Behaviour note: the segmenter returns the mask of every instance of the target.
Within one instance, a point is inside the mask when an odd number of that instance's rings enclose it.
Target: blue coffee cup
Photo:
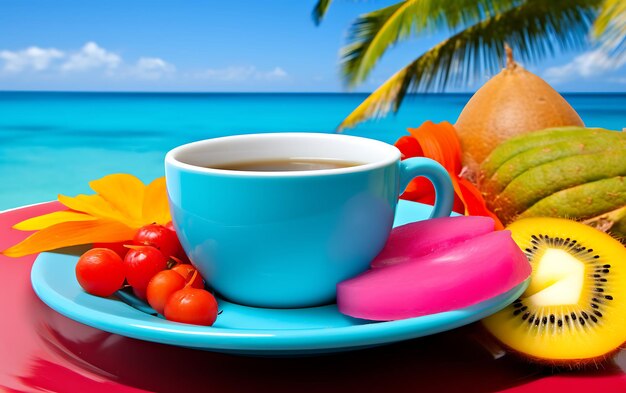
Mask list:
[[[219,294],[234,302],[257,307],[290,308],[315,306],[335,301],[337,283],[363,272],[383,247],[390,233],[399,196],[413,178],[423,175],[434,184],[437,198],[431,217],[449,216],[454,196],[451,181],[445,169],[435,161],[425,158],[412,158],[402,161],[399,150],[391,145],[371,139],[335,134],[300,133],[271,133],[224,137],[196,142],[177,147],[168,153],[165,160],[166,183],[174,225],[184,249],[201,274]],[[358,163],[353,166],[331,169],[269,172],[215,169],[237,163],[291,158],[330,159]]]

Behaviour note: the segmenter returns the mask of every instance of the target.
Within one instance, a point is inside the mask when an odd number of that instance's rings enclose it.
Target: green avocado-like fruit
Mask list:
[[[535,147],[524,151],[512,157],[503,163],[497,170],[496,175],[492,174],[490,178],[485,178],[482,183],[484,191],[490,194],[496,194],[502,192],[506,186],[519,176],[523,174],[528,168],[535,167],[555,161],[577,155],[585,155],[613,151],[623,151],[626,147],[626,139],[619,133],[615,132],[601,133],[599,136],[597,132],[590,136],[578,137],[554,142],[547,145]]]
[[[586,137],[592,138],[606,136],[614,136],[615,131],[598,128],[568,127],[559,127],[557,128],[550,128],[515,137],[510,139],[497,147],[485,160],[481,165],[479,181],[482,182],[488,181],[503,164],[512,158],[520,154],[536,148],[544,148],[559,142],[570,140],[579,140]]]
[[[565,217],[579,220],[614,234],[619,238],[626,238],[626,133],[601,129],[584,129],[577,127],[566,127],[535,132],[509,140],[494,150],[481,167],[478,184],[490,209],[506,224],[518,218],[535,217]]]

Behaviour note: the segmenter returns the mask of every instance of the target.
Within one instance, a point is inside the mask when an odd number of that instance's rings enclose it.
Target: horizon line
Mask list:
[[[42,90],[36,90],[32,89],[20,90],[8,90],[0,89],[0,93],[67,93],[90,94],[199,94],[273,94],[322,94],[353,95],[368,95],[373,92],[352,92],[330,91],[277,91],[273,92],[267,91],[157,91],[135,90]],[[463,91],[459,92],[413,92],[405,94],[408,96],[415,95],[463,95],[474,94],[476,91]],[[561,94],[594,94],[617,95],[626,94],[626,91],[621,92],[617,91],[609,91],[605,92],[597,91],[556,91]]]

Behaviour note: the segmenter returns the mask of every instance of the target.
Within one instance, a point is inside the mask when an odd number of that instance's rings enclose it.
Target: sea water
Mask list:
[[[30,92],[0,92],[0,210],[55,199],[59,193],[69,195],[91,193],[87,182],[111,173],[131,173],[146,182],[164,174],[163,159],[166,152],[175,146],[194,141],[228,135],[268,132],[334,132],[338,124],[365,98],[365,94],[250,94],[210,93],[204,94],[162,93],[89,93]],[[416,127],[426,120],[454,122],[469,98],[469,94],[410,95],[396,115],[363,123],[344,133],[372,138],[392,143],[406,133],[407,127]],[[620,130],[626,126],[626,94],[564,94],[566,98],[578,112],[587,125]]]

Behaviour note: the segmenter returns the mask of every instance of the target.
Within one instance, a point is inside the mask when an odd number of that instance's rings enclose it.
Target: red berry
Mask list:
[[[164,315],[167,320],[185,323],[210,326],[214,323],[217,317],[218,307],[215,298],[207,290],[192,288],[188,286],[175,292],[170,296],[165,305],[164,311]]]
[[[183,261],[183,263],[190,263],[190,261],[181,244],[180,245],[180,240],[177,233],[176,232],[172,221],[169,221],[169,222],[165,224],[165,227],[170,230],[174,233],[178,242],[178,249],[179,251],[177,255],[174,255]]]
[[[189,258],[181,247],[180,251],[178,255],[179,256],[172,257],[177,264],[191,264],[191,262]]]
[[[124,258],[129,249],[125,246],[124,242],[118,242],[114,243],[95,243],[93,244],[93,248],[107,248],[113,251],[119,255],[122,259]],[[125,243],[130,243],[130,241],[129,241]]]
[[[146,289],[140,289],[133,287],[131,287],[134,295],[138,298],[144,301],[147,301],[147,298]]]
[[[133,243],[140,245],[147,245],[152,246],[160,250],[163,255],[167,258],[171,256],[177,256],[180,252],[180,244],[175,232],[170,230],[164,226],[157,224],[149,224],[138,229],[133,239]]]
[[[125,278],[123,261],[120,256],[110,249],[102,248],[94,248],[84,253],[79,259],[75,269],[77,279],[82,288],[87,292],[94,295],[105,297],[111,296],[115,292],[122,287]]]
[[[170,270],[165,270],[156,274],[149,282],[146,293],[148,302],[152,308],[162,315],[163,313],[166,302],[171,295],[185,286],[185,280],[181,275],[174,271]]]
[[[145,291],[150,280],[153,276],[167,267],[167,260],[159,250],[151,246],[130,246],[131,248],[124,259],[124,267],[126,278],[129,284],[141,292]]]
[[[189,264],[191,263],[188,258],[185,257],[184,259],[180,259],[180,258],[175,256],[171,256],[170,259],[175,262],[175,265],[185,264]]]
[[[174,266],[171,270],[176,272],[181,275],[184,279],[187,284],[193,277],[193,281],[190,286],[199,289],[204,289],[204,284],[202,278],[199,274],[194,275],[196,269],[192,265],[188,264],[179,264]]]

